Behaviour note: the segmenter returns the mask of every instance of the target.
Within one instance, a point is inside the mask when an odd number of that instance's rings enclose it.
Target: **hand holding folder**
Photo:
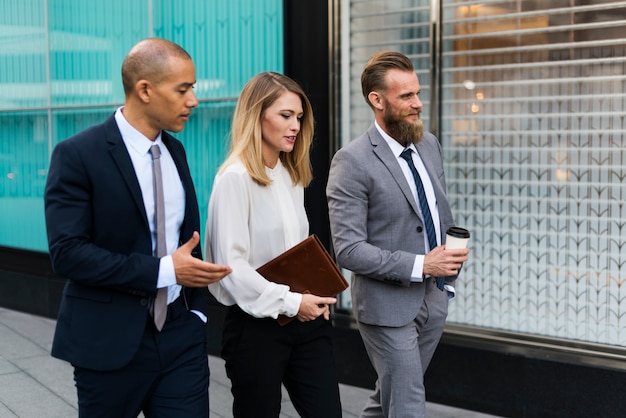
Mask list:
[[[293,247],[258,268],[257,272],[267,279],[276,283],[288,285],[291,291],[301,293],[309,293],[319,296],[334,297],[348,287],[348,283],[334,261],[328,253],[317,236],[313,234]],[[285,325],[295,318],[280,315],[278,321],[281,325]]]

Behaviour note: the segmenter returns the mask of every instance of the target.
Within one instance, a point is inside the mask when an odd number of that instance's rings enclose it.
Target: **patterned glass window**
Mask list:
[[[592,0],[393,0],[389,1],[343,0],[341,8],[342,54],[340,144],[345,144],[368,127],[373,118],[360,93],[360,74],[367,57],[382,49],[395,49],[412,57],[423,89],[424,117],[428,129],[437,133],[443,145],[449,196],[458,225],[471,229],[471,256],[457,284],[457,297],[450,305],[449,324],[475,332],[501,332],[604,345],[605,350],[617,350],[626,344],[626,258],[626,101],[626,1]],[[350,308],[349,296],[342,295],[342,307]]]
[[[455,1],[442,1],[442,141],[445,153],[449,192],[458,223],[472,230],[471,259],[457,285],[460,296],[451,305],[450,320],[457,323],[618,346],[626,346],[626,264],[624,256],[626,247],[626,124],[626,2],[594,0],[508,1]]]
[[[425,129],[429,129],[431,106],[431,15],[430,0],[385,0],[347,0],[342,3],[341,16],[342,51],[348,51],[341,61],[341,79],[342,85],[340,114],[335,115],[340,129],[340,145],[345,144],[363,132],[374,123],[374,117],[362,94],[360,79],[362,70],[370,56],[379,51],[386,50],[399,51],[411,58],[417,73],[421,88],[420,98],[424,111],[421,116],[424,121]],[[350,310],[352,306],[350,292],[346,291],[339,296],[338,308]],[[350,280],[349,273],[345,271],[346,279]]]
[[[411,59],[418,75],[421,88],[420,98],[423,103],[425,111],[422,115],[426,128],[429,121],[431,73],[430,69],[431,55],[430,5],[428,0],[415,1],[411,0],[351,0],[347,12],[344,8],[344,13],[349,13],[349,18],[343,18],[342,33],[347,34],[342,37],[344,44],[342,50],[349,51],[349,58],[342,60],[342,82],[347,83],[342,96],[342,119],[349,115],[349,124],[344,123],[342,127],[341,142],[345,144],[368,128],[375,121],[372,112],[366,103],[361,91],[360,76],[363,68],[370,56],[381,50],[390,50],[402,52]]]

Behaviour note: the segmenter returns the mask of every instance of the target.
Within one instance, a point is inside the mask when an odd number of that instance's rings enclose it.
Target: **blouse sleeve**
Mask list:
[[[251,181],[246,178],[249,174],[235,171],[226,171],[216,178],[209,204],[206,236],[207,244],[214,262],[229,265],[232,269],[232,273],[220,281],[209,286],[211,293],[222,303],[226,305],[236,304],[245,312],[255,317],[266,317],[277,318],[279,314],[294,316],[298,313],[302,295],[289,291],[289,287],[268,281],[251,266],[249,261],[252,253],[249,224],[250,217],[255,215],[252,211],[252,198]],[[254,211],[272,210],[272,208],[254,207]]]

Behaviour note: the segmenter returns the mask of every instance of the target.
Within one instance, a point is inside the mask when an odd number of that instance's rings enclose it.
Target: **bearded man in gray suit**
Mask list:
[[[410,59],[400,53],[384,51],[373,55],[365,66],[361,78],[363,96],[374,112],[375,122],[368,130],[336,153],[331,164],[327,191],[332,239],[338,263],[353,272],[351,288],[355,316],[369,357],[377,373],[376,386],[360,417],[414,418],[425,416],[425,393],[423,377],[442,334],[448,310],[448,299],[454,295],[454,284],[462,265],[468,258],[469,249],[445,249],[445,231],[455,223],[447,199],[441,146],[434,135],[424,132],[421,118],[420,84]]]

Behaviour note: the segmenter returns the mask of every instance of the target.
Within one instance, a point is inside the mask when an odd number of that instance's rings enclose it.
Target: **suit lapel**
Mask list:
[[[161,139],[163,143],[167,148],[176,166],[178,173],[186,192],[188,192],[188,185],[190,181],[190,177],[188,176],[187,171],[183,169],[186,165],[184,160],[184,156],[179,153],[177,148],[173,146],[172,139],[173,139],[170,135],[165,132],[162,132]]]
[[[147,232],[149,229],[149,225],[140,186],[131,159],[113,115],[105,121],[106,139],[109,145],[109,152],[117,168],[121,174],[128,188],[137,208],[141,212]],[[180,244],[191,236],[191,233],[199,228],[199,214],[197,206],[197,199],[190,174],[182,147],[175,145],[173,137],[162,131],[162,141],[169,151],[175,164],[185,192],[185,214],[181,228],[179,242]],[[201,256],[201,251],[195,250],[192,254]]]
[[[372,125],[368,131],[371,143],[373,147],[373,151],[389,171],[417,216],[420,217],[417,204],[396,157],[393,154],[391,150],[374,125]]]
[[[423,162],[431,180],[434,191],[437,204],[437,208],[439,215],[439,220],[441,232],[441,240],[444,237],[446,228],[453,224],[453,218],[446,193],[445,186],[445,182],[438,175],[437,169],[433,162],[439,159],[440,155],[436,155],[434,159],[431,152],[425,142],[426,141],[421,141],[415,146]],[[439,151],[434,151],[434,152],[441,152],[440,148]],[[434,141],[438,141],[435,137]]]
[[[439,180],[437,174],[436,170],[432,163],[432,158],[429,158],[428,152],[425,146],[425,141],[421,141],[416,144],[416,149],[429,175],[434,191],[437,202],[442,202],[447,201],[444,190],[443,190]]]
[[[146,213],[141,190],[130,156],[122,139],[121,134],[113,116],[105,121],[106,139],[109,145],[109,151],[114,162],[129,190],[133,200],[137,208],[142,214],[146,228],[149,230],[149,225]]]
[[[186,241],[193,231],[194,226],[188,224],[188,220],[193,219],[195,217],[192,213],[197,206],[197,198],[187,163],[182,148],[174,145],[174,138],[167,133],[163,131],[161,139],[163,143],[167,148],[174,162],[182,184],[185,191],[185,216],[184,216],[180,231],[179,244],[182,245]],[[192,229],[190,232],[187,228],[189,225]]]

